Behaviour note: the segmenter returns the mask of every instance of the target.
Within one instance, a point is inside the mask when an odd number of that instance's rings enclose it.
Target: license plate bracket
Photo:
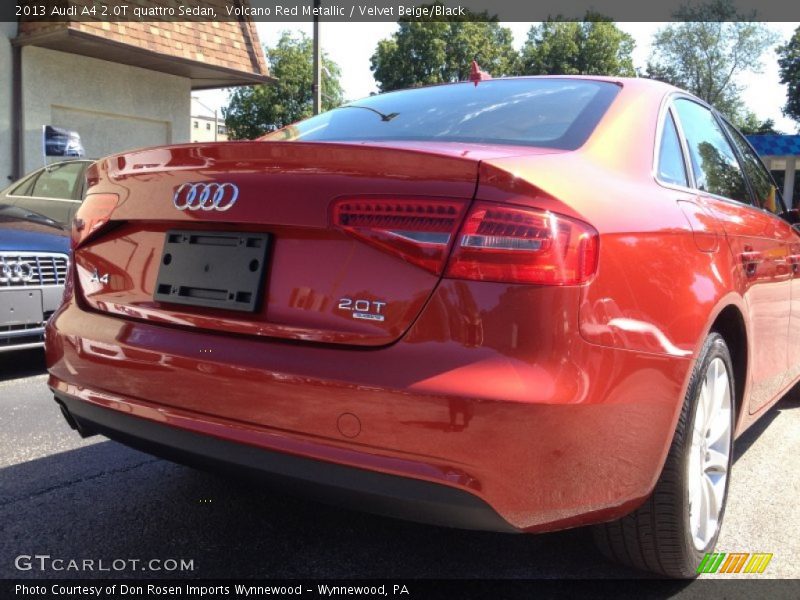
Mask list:
[[[263,292],[270,239],[270,234],[261,233],[170,230],[166,233],[154,295],[155,300],[161,302],[254,313],[259,308]]]

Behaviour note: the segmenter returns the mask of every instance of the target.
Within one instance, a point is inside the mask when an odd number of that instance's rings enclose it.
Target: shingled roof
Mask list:
[[[193,90],[271,82],[268,66],[253,22],[248,19],[208,21],[164,20],[136,21],[65,20],[57,22],[21,21],[15,45],[32,45],[101,59],[191,78]],[[72,0],[71,4],[79,5],[106,4],[89,0]],[[224,0],[206,0],[205,4],[225,6]]]

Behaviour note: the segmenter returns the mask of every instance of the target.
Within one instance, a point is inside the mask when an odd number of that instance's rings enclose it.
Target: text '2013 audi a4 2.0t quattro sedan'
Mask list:
[[[800,242],[769,174],[744,138],[710,107],[670,86],[649,80],[549,77],[475,81],[382,94],[341,107],[252,141],[170,146],[107,157],[88,169],[88,193],[73,225],[73,260],[65,303],[49,323],[46,336],[49,383],[70,424],[84,434],[97,433],[178,461],[277,478],[286,488],[302,485],[368,511],[473,529],[538,532],[592,524],[603,553],[634,566],[672,576],[692,576],[704,554],[714,548],[725,509],[734,438],[765,412],[800,375],[800,306],[790,302],[800,291]]]

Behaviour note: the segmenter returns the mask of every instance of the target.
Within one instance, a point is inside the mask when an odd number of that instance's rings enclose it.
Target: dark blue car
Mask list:
[[[14,206],[0,204],[0,352],[35,347],[43,345],[44,323],[61,303],[69,258],[69,233],[55,221],[42,215]]]

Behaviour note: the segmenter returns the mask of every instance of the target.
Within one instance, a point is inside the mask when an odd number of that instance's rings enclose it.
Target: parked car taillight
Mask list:
[[[502,282],[553,285],[573,285],[585,282],[596,272],[599,238],[597,231],[586,223],[543,210],[482,202],[478,202],[472,208],[460,232],[444,276],[451,278]]]
[[[119,195],[110,193],[100,193],[96,194],[88,194],[79,208],[72,223],[72,248],[75,248],[86,239],[105,225],[109,220],[119,201]]]
[[[338,200],[332,207],[333,224],[351,235],[437,275],[442,273],[451,241],[461,222],[468,201],[440,199],[386,199],[359,198]]]

